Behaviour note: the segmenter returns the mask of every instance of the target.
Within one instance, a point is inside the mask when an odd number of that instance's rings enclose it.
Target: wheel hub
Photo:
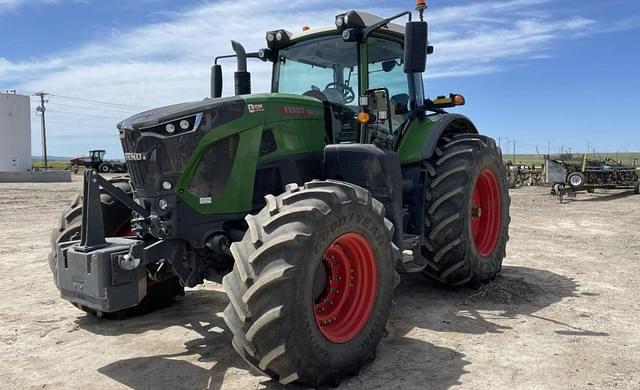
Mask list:
[[[357,336],[367,323],[375,302],[377,287],[377,270],[375,256],[366,238],[359,233],[347,233],[335,240],[326,250],[323,257],[323,263],[319,266],[314,283],[314,303],[313,307],[316,322],[322,334],[329,340],[335,343],[345,343]]]
[[[498,242],[502,220],[502,196],[496,176],[491,170],[486,169],[479,173],[472,196],[471,215],[471,228],[474,244],[477,250],[481,256],[490,256],[494,250]]]

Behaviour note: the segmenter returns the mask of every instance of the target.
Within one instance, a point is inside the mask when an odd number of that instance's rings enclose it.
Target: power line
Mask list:
[[[55,94],[49,94],[52,96],[60,98],[73,100],[90,103],[114,106],[126,108],[135,108],[148,109],[151,107],[133,105],[129,105],[125,104],[109,102],[82,98],[68,96]]]
[[[88,124],[80,122],[69,122],[64,120],[60,121],[58,117],[56,116],[54,112],[49,112],[50,116],[57,125],[62,128],[89,128],[112,132],[110,131],[116,131],[115,125],[112,129],[107,126],[100,126],[95,124]]]
[[[89,113],[75,112],[71,112],[59,110],[56,109],[55,112],[61,114],[77,116],[80,116],[92,118],[100,118],[113,120],[118,121],[125,119],[124,116],[116,116],[114,113],[114,116],[110,116],[100,115]]]
[[[72,104],[59,103],[54,101],[50,101],[49,103],[50,105],[67,107],[68,108],[74,108],[87,110],[88,109],[95,109],[95,108],[89,106],[71,105]],[[129,110],[113,108],[102,108],[102,107],[97,109],[99,111],[104,111],[116,113],[128,114],[130,115],[136,111],[132,110]]]

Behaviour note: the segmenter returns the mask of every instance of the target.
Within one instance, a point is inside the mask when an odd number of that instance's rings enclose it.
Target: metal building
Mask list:
[[[31,131],[30,98],[27,96],[11,93],[0,93],[0,172],[25,172],[32,169],[31,144]]]

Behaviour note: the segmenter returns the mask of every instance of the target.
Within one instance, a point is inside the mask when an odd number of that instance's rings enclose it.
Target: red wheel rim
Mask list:
[[[319,271],[316,275],[316,285],[319,278],[324,278],[323,289],[320,296],[314,301],[314,313],[317,324],[322,334],[329,340],[335,343],[345,343],[356,337],[366,324],[374,306],[377,288],[377,270],[375,257],[371,248],[365,237],[357,233],[348,233],[339,237],[326,249]]]
[[[477,179],[473,193],[472,199],[471,220],[471,229],[475,246],[480,255],[485,257],[491,255],[497,245],[501,227],[502,209],[502,199],[499,185],[495,174],[491,170],[487,169],[481,172]]]
[[[115,236],[118,237],[123,237],[134,236],[135,234],[132,229],[131,225],[131,221],[127,221],[119,228],[118,228]]]

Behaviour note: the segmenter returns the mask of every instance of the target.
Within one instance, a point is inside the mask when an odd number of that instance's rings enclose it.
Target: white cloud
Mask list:
[[[328,1],[311,9],[308,1],[274,0],[267,2],[256,0],[224,0],[215,3],[205,2],[183,12],[171,14],[165,22],[139,26],[125,31],[115,29],[109,37],[63,52],[19,62],[0,57],[0,87],[14,87],[25,90],[44,90],[62,95],[83,97],[103,101],[117,102],[128,105],[151,107],[188,100],[196,100],[208,95],[210,67],[214,56],[231,52],[230,39],[239,39],[249,50],[264,47],[264,32],[276,28],[286,28],[297,32],[304,24],[316,27],[332,24],[335,14],[346,9],[365,8],[382,15],[391,14],[403,9],[376,6],[362,0]],[[529,61],[533,58],[543,58],[554,42],[564,37],[566,32],[587,34],[593,28],[594,21],[579,17],[555,19],[540,12],[547,0],[495,1],[448,7],[428,11],[432,34],[431,39],[437,51],[430,59],[429,77],[455,77],[492,73],[506,69],[508,63]],[[108,111],[103,105],[75,104],[86,106],[85,110],[68,108],[67,112],[82,112],[76,118],[51,110],[52,150],[56,150],[56,141],[61,149],[59,154],[68,153],[64,140],[71,134],[83,134],[104,128],[107,135],[114,127],[114,123],[128,115],[122,109]],[[266,64],[252,63],[254,91],[268,91],[270,82],[269,68]],[[226,94],[231,92],[233,61],[226,62]],[[0,0],[0,11],[24,4],[27,0]],[[52,107],[65,101],[51,96]],[[118,148],[115,139],[111,147],[116,154]],[[44,3],[57,0],[39,0]]]
[[[10,11],[14,11],[25,6],[30,6],[44,4],[54,4],[59,3],[59,0],[0,0],[0,14],[2,14]]]

